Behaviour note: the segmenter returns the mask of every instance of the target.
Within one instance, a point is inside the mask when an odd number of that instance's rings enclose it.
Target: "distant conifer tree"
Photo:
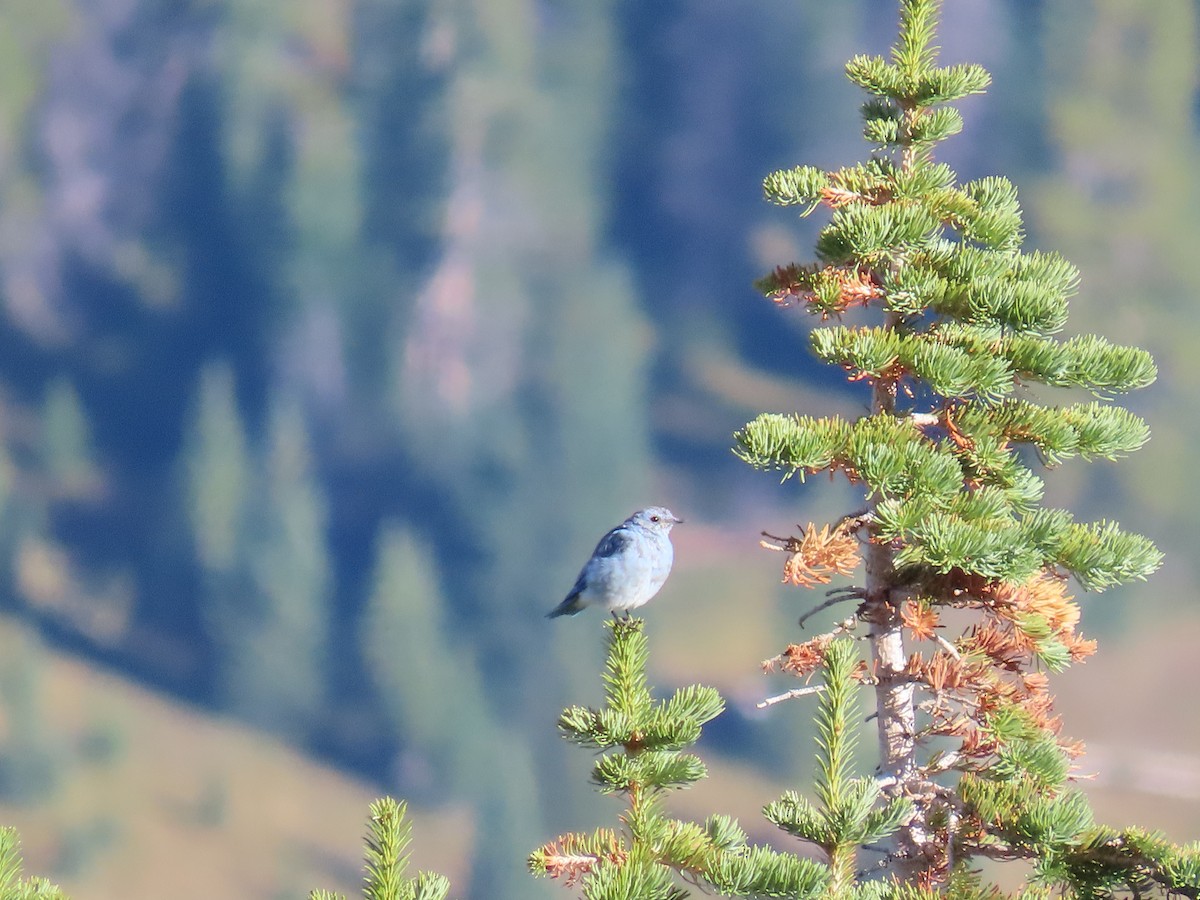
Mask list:
[[[256,467],[238,412],[232,371],[222,364],[212,364],[204,369],[187,444],[188,503],[197,556],[204,577],[202,603],[204,621],[217,655],[218,703],[257,724],[298,740],[306,738],[326,701],[327,640],[333,585],[332,563],[326,541],[326,503],[313,466],[307,431],[300,409],[295,403],[278,402],[271,411],[267,443]]]

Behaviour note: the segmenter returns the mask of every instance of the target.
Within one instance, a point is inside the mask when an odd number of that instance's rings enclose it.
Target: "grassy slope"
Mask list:
[[[51,875],[76,900],[110,898],[304,897],[311,888],[324,887],[359,895],[362,826],[377,788],[320,765],[242,725],[208,716],[67,658],[51,653],[44,674],[42,709],[49,709],[51,734],[66,747],[98,724],[120,736],[114,762],[73,765],[46,806],[28,809],[0,806],[0,822],[17,825],[22,835],[28,872]],[[412,861],[415,867],[442,871],[461,882],[470,841],[470,818],[460,810],[416,814]],[[86,835],[109,835],[89,842]]]

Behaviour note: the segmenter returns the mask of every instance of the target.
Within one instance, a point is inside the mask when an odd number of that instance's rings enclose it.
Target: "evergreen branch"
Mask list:
[[[707,839],[712,846],[719,850],[731,850],[739,848],[746,843],[747,837],[745,832],[732,817],[713,813],[706,821],[704,826]]]
[[[846,65],[845,70],[848,79],[870,93],[883,97],[891,98],[903,95],[903,78],[899,69],[890,65],[880,56],[855,55]]]
[[[1176,848],[1157,835],[1136,829],[1116,830],[1095,826],[1085,798],[1078,792],[1048,793],[1025,779],[1003,782],[965,774],[960,785],[960,793],[970,813],[986,826],[987,843],[973,847],[980,853],[1002,859],[1025,858],[1034,859],[1047,886],[1069,885],[1082,897],[1111,896],[1122,889],[1141,894],[1156,885],[1166,891],[1193,898],[1200,896],[1200,843]]]
[[[797,792],[788,790],[778,799],[766,805],[763,810],[764,817],[773,824],[792,835],[812,843],[828,851],[835,841],[836,837],[824,811],[820,810]]]
[[[1090,807],[1084,795],[1077,791],[1066,791],[1053,798],[1040,795],[1027,798],[1006,830],[1010,838],[1018,844],[1031,848],[1043,845],[1064,843],[1077,840],[1094,822]]]
[[[919,431],[903,420],[889,416],[863,418],[851,427],[845,454],[845,465],[854,478],[867,484],[873,494],[903,497],[919,496],[947,503],[961,490],[963,479],[962,465],[951,451],[930,441]]]
[[[957,110],[950,107],[940,107],[923,111],[922,115],[914,116],[905,135],[902,131],[898,138],[880,143],[906,143],[919,148],[927,148],[960,132],[964,124],[962,116]]]
[[[929,106],[961,99],[973,94],[983,93],[991,82],[990,74],[981,66],[974,64],[958,64],[934,69],[916,81],[905,98],[915,106]]]
[[[986,327],[1000,327],[1012,332],[1048,335],[1061,329],[1067,318],[1067,296],[1057,289],[1038,282],[1012,279],[996,279],[986,281],[965,283],[952,293],[947,291],[943,298],[931,305],[940,314],[951,315],[965,323]]]
[[[0,829],[0,896],[8,896],[17,890],[23,868],[23,864],[19,851],[19,837],[15,828],[5,827]]]
[[[978,356],[963,348],[945,344],[921,335],[911,335],[901,342],[899,363],[902,367],[927,384],[932,391],[944,398],[976,398],[986,401],[996,400],[1013,390],[1013,375],[1002,359],[990,355]]]
[[[1157,370],[1150,355],[1140,348],[1116,346],[1096,335],[1083,335],[1062,343],[1032,336],[1013,337],[1002,341],[1000,352],[1008,359],[1013,371],[1025,378],[1045,383],[1052,386],[1080,387],[1095,393],[1122,393],[1147,386],[1156,380]]]
[[[697,756],[669,751],[647,751],[631,755],[617,752],[601,757],[594,765],[592,778],[602,793],[627,792],[634,786],[654,792],[674,788],[681,788],[707,777],[707,768]]]
[[[933,391],[946,398],[978,397],[992,399],[1011,392],[1013,385],[1013,373],[1003,358],[981,351],[981,347],[966,344],[957,333],[952,340],[947,340],[945,333],[905,334],[886,328],[855,328],[836,326],[814,330],[810,338],[813,353],[822,361],[848,368],[856,378],[893,379],[910,374],[926,382]]]
[[[1035,447],[1048,464],[1056,464],[1077,455],[1089,460],[1096,457],[1114,459],[1139,449],[1149,439],[1149,428],[1144,420],[1123,408],[1094,402],[1063,407],[1044,407],[1026,401],[1009,398],[998,404],[966,410],[954,422],[960,431],[971,436],[987,434],[997,436],[1005,443],[1026,443]]]
[[[408,861],[406,850],[411,840],[411,824],[405,819],[406,805],[388,797],[374,801],[371,805],[366,843],[364,896],[369,900],[389,900],[402,896],[407,884],[404,875]]]
[[[905,544],[896,555],[896,566],[903,567],[924,565],[943,573],[958,569],[970,571],[990,580],[1023,582],[1043,566],[1044,558],[1039,548],[1018,542],[1023,530],[1021,523],[1013,521],[1001,526],[996,523],[979,524],[967,521],[946,512],[915,506],[913,515],[919,515],[920,522],[903,529],[895,529],[893,510],[904,508],[900,504],[885,503],[880,505],[879,514],[882,534],[902,533]]]
[[[805,474],[820,471],[830,467],[848,444],[850,425],[838,417],[816,419],[798,415],[762,414],[733,435],[737,443],[734,453],[755,468],[787,470],[788,476],[798,474],[803,479]]]
[[[705,828],[693,822],[685,822],[678,820],[666,821],[662,834],[655,841],[661,863],[681,872],[691,874],[700,871],[714,851]]]
[[[1144,580],[1161,565],[1163,555],[1150,540],[1140,535],[1122,531],[1117,523],[1103,521],[1089,525],[1076,524],[1069,529],[1059,548],[1057,562],[1073,573],[1088,590],[1101,591],[1112,586],[1134,580]]]
[[[829,880],[828,869],[814,861],[775,851],[765,847],[752,847],[740,853],[727,852],[714,855],[701,871],[702,877],[724,895],[749,898],[790,898],[794,900],[808,900],[825,895]]]
[[[822,651],[823,691],[817,718],[818,768],[816,791],[820,806],[814,805],[792,790],[764,808],[764,816],[785,831],[819,846],[830,855],[831,891],[835,896],[849,889],[853,881],[855,853],[858,846],[891,835],[912,813],[908,800],[894,799],[881,804],[881,786],[873,779],[851,777],[851,772],[857,739],[855,693],[858,686],[854,677],[858,664],[858,656],[853,642],[845,639],[825,642]]]
[[[926,565],[943,574],[959,568],[998,581],[1021,583],[1049,564],[1060,565],[1075,574],[1088,590],[1099,590],[1132,580],[1145,578],[1161,564],[1161,553],[1143,536],[1122,532],[1114,522],[1088,526],[1072,524],[1069,513],[1061,510],[1034,510],[1020,518],[1016,517],[1041,491],[1022,499],[1029,485],[1041,484],[1031,476],[1013,481],[999,476],[999,486],[986,486],[969,493],[958,493],[964,472],[951,453],[920,438],[900,420],[863,420],[846,430],[840,419],[833,422],[802,417],[761,416],[740,432],[743,457],[781,468],[827,459],[826,468],[842,468],[883,497],[875,513],[877,537],[900,544],[896,559],[897,566]],[[889,435],[904,435],[905,444],[889,443]],[[833,446],[834,440],[845,438],[842,446]]]
[[[648,656],[647,643],[643,630],[643,620],[632,618],[607,620],[604,626],[612,631],[609,640],[610,648],[604,678],[607,699],[610,709],[634,722],[650,711],[652,699],[646,680],[645,671]]]
[[[767,200],[781,206],[806,205],[810,208],[803,215],[811,211],[819,201],[823,192],[829,186],[829,175],[820,169],[812,166],[800,166],[792,169],[773,172],[764,179],[763,187],[764,195]]]
[[[371,803],[365,842],[363,896],[368,900],[445,900],[450,888],[449,880],[441,874],[423,872],[411,877],[406,877],[408,858],[407,848],[411,840],[411,825],[406,817],[407,805],[390,797],[383,797]],[[309,893],[309,900],[345,900],[342,895],[323,890],[314,890]],[[0,896],[10,896],[0,888]],[[0,850],[0,866],[3,857]]]
[[[879,190],[892,193],[896,198],[926,205],[936,211],[940,209],[935,200],[954,196],[955,174],[952,168],[946,164],[929,162],[906,169],[902,168],[887,168],[882,170],[881,176],[884,180]],[[944,211],[938,218],[944,218]]]
[[[817,795],[828,811],[838,810],[844,803],[850,784],[854,753],[857,743],[857,735],[851,723],[856,716],[855,690],[856,686],[851,677],[858,657],[853,642],[843,639],[829,643],[824,655],[823,682],[826,688],[820,704],[816,723],[820,750],[818,762],[819,774],[815,784]]]
[[[873,275],[866,269],[830,266],[800,266],[793,264],[786,267],[780,267],[767,276],[755,282],[755,287],[779,305],[784,307],[803,302],[808,311],[824,318],[840,316],[854,305],[867,306],[882,295]]]
[[[1005,704],[997,708],[984,718],[981,729],[991,736],[997,745],[995,758],[989,767],[989,774],[998,780],[1030,786],[1037,793],[1052,796],[1065,783],[1069,770],[1069,760],[1051,733],[1038,725],[1027,712],[1012,704]]]
[[[943,225],[925,205],[908,203],[888,203],[877,205],[859,202],[848,204],[835,210],[831,221],[819,234],[816,251],[820,259],[832,265],[852,264],[883,267],[900,255],[929,245],[940,235]]]
[[[724,702],[714,689],[696,685],[680,688],[666,702],[642,701],[647,650],[641,620],[611,623],[608,658],[604,676],[608,703],[600,710],[570,706],[559,720],[565,737],[584,745],[601,746],[622,735],[619,748],[598,759],[593,768],[593,779],[602,793],[624,793],[630,800],[623,817],[629,840],[619,840],[614,832],[602,829],[590,835],[566,834],[530,854],[529,867],[538,875],[551,875],[568,884],[579,883],[585,897],[609,900],[655,897],[684,898],[688,893],[675,884],[674,874],[689,882],[705,882],[727,892],[735,888],[748,897],[791,897],[800,900],[815,900],[829,879],[824,865],[767,849],[745,846],[746,835],[732,818],[712,815],[703,825],[665,818],[660,795],[668,788],[685,787],[707,774],[703,762],[696,756],[678,751],[698,738],[701,726],[721,712]]]
[[[906,72],[897,66],[888,64],[881,56],[857,55],[848,62],[845,70],[848,78],[870,93],[893,100],[903,108],[910,109],[924,108],[956,100],[973,94],[982,93],[990,83],[990,76],[980,65],[962,64],[939,68],[926,67],[915,73]]]
[[[605,749],[624,742],[628,737],[630,729],[619,729],[614,733],[608,729],[613,723],[609,721],[602,722],[600,712],[590,708],[575,706],[564,709],[556,725],[566,738],[584,746]]]
[[[661,710],[661,716],[668,721],[676,719],[695,724],[697,728],[717,717],[724,709],[724,700],[715,688],[701,685],[691,685],[677,689]]]
[[[933,0],[902,0],[899,13],[900,21],[898,39],[892,51],[893,64],[910,79],[915,79],[933,67],[937,58],[938,48],[933,45],[936,33],[940,3]]]
[[[922,496],[948,502],[961,490],[964,474],[961,464],[951,450],[930,441],[908,421],[889,417],[864,418],[850,426],[839,418],[815,418],[793,415],[763,414],[735,434],[739,444],[735,451],[742,459],[759,468],[785,470],[790,475],[829,469],[843,469],[852,480],[865,482],[873,491],[885,496]]]
[[[962,191],[972,201],[971,214],[961,218],[957,223],[964,239],[976,242],[997,251],[1017,250],[1023,239],[1022,218],[1015,185],[1003,177],[990,176],[963,185]]]
[[[1138,348],[1116,346],[1098,337],[1086,335],[1062,342],[1032,334],[996,339],[981,330],[963,325],[944,325],[927,333],[902,334],[887,328],[853,328],[838,326],[814,330],[811,337],[813,351],[821,360],[847,368],[858,376],[876,379],[910,373],[927,383],[938,394],[947,398],[972,397],[996,399],[1012,391],[1013,375],[1055,386],[1080,387],[1093,392],[1124,392],[1149,385],[1158,375],[1150,355]]]
[[[615,900],[619,898],[655,900],[683,900],[688,896],[687,892],[674,885],[670,869],[655,864],[653,860],[632,855],[625,863],[620,865],[604,860],[600,861],[583,881],[583,896],[588,900]]]
[[[450,887],[449,879],[438,873],[420,872],[416,875],[413,891],[413,900],[443,900],[448,895]]]
[[[599,829],[590,835],[566,834],[534,851],[528,858],[529,870],[536,875],[561,879],[566,886],[571,886],[593,870],[601,861],[608,860],[619,865],[628,857],[628,850],[616,833],[610,829]]]
[[[59,887],[40,877],[33,877],[22,881],[23,864],[20,854],[20,842],[16,828],[2,827],[0,831],[0,897],[8,900],[66,900],[66,896]]]
[[[1200,842],[1193,842],[1180,848],[1170,847],[1157,858],[1158,873],[1151,874],[1151,878],[1164,886],[1169,891],[1182,894],[1195,900],[1200,896]]]

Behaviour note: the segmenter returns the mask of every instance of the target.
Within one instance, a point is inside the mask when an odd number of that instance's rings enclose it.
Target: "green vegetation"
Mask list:
[[[703,777],[700,760],[677,754],[722,707],[712,689],[690,688],[656,708],[644,683],[646,657],[640,622],[613,624],[605,709],[568,708],[559,725],[571,740],[601,749],[623,748],[598,760],[593,775],[602,792],[621,791],[629,801],[624,830],[566,835],[531,856],[533,870],[581,884],[587,898],[688,897],[676,878],[709,883],[724,895],[846,898],[1007,896],[982,880],[977,859],[1030,861],[1020,896],[1102,897],[1124,892],[1200,895],[1200,845],[1177,847],[1151,833],[1098,826],[1083,794],[1069,785],[1070,760],[1080,749],[1061,737],[1046,676],[1092,654],[1096,645],[1076,633],[1080,610],[1066,591],[1066,572],[1087,589],[1100,590],[1151,574],[1163,557],[1150,541],[1111,522],[1077,523],[1067,511],[1042,507],[1043,483],[1024,448],[1035,448],[1045,468],[1071,456],[1116,459],[1144,445],[1149,429],[1139,417],[1101,401],[1057,407],[1032,399],[1024,384],[1082,389],[1101,399],[1151,384],[1158,373],[1148,353],[1091,335],[1059,339],[1080,274],[1056,253],[1022,253],[1023,223],[1014,185],[996,176],[959,184],[952,168],[933,159],[935,145],[961,130],[964,119],[948,103],[982,91],[990,77],[977,65],[937,66],[938,0],[901,0],[900,34],[889,58],[856,55],[846,66],[848,78],[866,91],[864,135],[877,148],[868,162],[830,172],[809,165],[775,172],[764,183],[765,196],[777,205],[832,210],[816,240],[817,264],[780,266],[757,285],[774,302],[837,321],[812,331],[812,351],[870,389],[870,412],[854,420],[764,414],[737,433],[739,457],[754,466],[791,475],[840,472],[861,489],[865,506],[830,526],[764,545],[787,554],[785,580],[809,587],[864,569],[863,586],[840,590],[819,608],[853,600],[857,608],[830,632],[788,647],[770,664],[802,678],[823,672],[815,804],[793,791],[763,810],[770,821],[825,852],[824,871],[794,857],[744,849],[738,827],[727,820],[702,828],[664,819],[647,798]],[[861,688],[874,694],[879,757],[875,778],[852,777],[857,724],[853,695]],[[967,621],[957,638],[945,637],[942,616],[953,609]],[[877,313],[865,327],[839,324],[855,308]],[[860,868],[860,847],[880,853],[877,864]],[[770,705],[816,691],[803,687],[765,701]]]
[[[240,802],[269,819],[271,779],[235,783],[220,765],[139,805],[92,781],[99,769],[124,770],[138,729],[165,716],[159,707],[111,722],[77,714],[73,691],[49,690],[42,640],[205,715],[265,732],[288,767],[292,748],[411,799],[419,828],[451,819],[468,838],[449,872],[465,897],[536,896],[557,890],[522,869],[529,846],[603,815],[551,724],[555,710],[586,698],[604,649],[589,628],[539,628],[603,523],[652,501],[687,510],[679,571],[647,621],[687,620],[656,641],[650,672],[669,688],[703,677],[731,696],[790,611],[747,580],[750,522],[791,521],[795,497],[835,545],[781,537],[793,582],[813,575],[805,552],[836,553],[840,541],[888,540],[904,619],[960,647],[942,607],[968,571],[986,582],[1026,586],[1049,565],[1106,594],[1086,615],[1089,637],[1115,613],[1179,634],[1170,599],[1189,592],[1195,518],[1196,328],[1188,264],[1197,229],[1196,125],[1197,7],[1182,0],[1107,0],[951,5],[943,31],[947,52],[986,61],[998,84],[963,106],[965,129],[944,99],[983,84],[972,64],[923,73],[919,34],[904,59],[857,57],[847,81],[836,65],[857,48],[883,46],[888,17],[866,0],[794,5],[411,0],[149,3],[11,0],[0,11],[0,595],[5,616],[2,647],[0,785],[14,816],[46,814],[22,830],[36,866],[82,895],[143,843],[156,802],[250,850]],[[733,703],[700,746],[730,804],[810,783],[809,716],[748,717]],[[1026,665],[1055,673],[1089,650],[1067,601],[1042,595],[1005,628]],[[283,893],[311,880],[297,848],[264,840],[262,890]],[[855,101],[863,85],[873,92],[865,129],[880,153],[856,167]],[[1137,533],[1150,533],[1176,564],[1145,591],[1120,586],[1151,568],[1157,551]],[[943,646],[899,625],[927,684]],[[862,503],[798,480],[824,468],[848,475]],[[729,456],[728,433],[746,421],[738,451],[755,466],[795,477],[784,491]],[[692,791],[667,796],[661,821],[706,820]],[[888,383],[896,384],[894,420],[854,418]],[[781,214],[749,185],[796,159],[819,163],[770,177],[767,197],[809,217]],[[827,321],[812,331],[813,356],[795,341],[805,318],[777,305],[803,306]],[[1149,354],[1165,374],[1156,390],[1109,402],[1155,376]],[[158,759],[194,760],[180,738],[167,740]],[[774,305],[740,296],[761,273]],[[180,879],[215,860],[179,852]],[[1037,740],[1019,763],[1054,761]],[[1067,319],[1067,299],[1082,285],[1088,300]],[[997,611],[1034,601],[987,595]],[[1096,693],[1135,688],[1125,672]],[[1105,741],[1127,736],[1114,716]]]
[[[7,900],[65,900],[66,895],[57,887],[44,878],[34,877],[22,880],[23,864],[19,854],[19,839],[14,828],[0,828],[0,896]]]
[[[189,448],[188,472],[197,556],[203,563],[207,626],[220,655],[220,693],[223,705],[269,729],[301,741],[311,734],[325,705],[327,637],[332,575],[325,539],[327,507],[314,478],[312,454],[303,418],[296,404],[282,404],[271,411],[267,446],[260,464],[250,460],[227,368],[215,367],[204,372]]]
[[[442,900],[447,896],[450,885],[444,876],[434,873],[423,872],[411,877],[406,876],[408,857],[406,852],[411,839],[411,825],[405,817],[407,805],[385,796],[371,804],[366,840],[365,871],[363,895],[366,900]],[[344,900],[343,895],[321,890],[310,892],[310,900]]]

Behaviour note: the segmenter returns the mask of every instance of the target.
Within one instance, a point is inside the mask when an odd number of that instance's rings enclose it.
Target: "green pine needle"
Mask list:
[[[593,767],[593,781],[604,794],[630,790],[630,785],[640,785],[654,791],[685,787],[707,776],[707,768],[697,756],[669,751],[647,751],[633,755],[613,753],[600,758]]]
[[[406,805],[387,796],[371,803],[365,859],[365,879],[364,894],[367,900],[394,900],[407,894],[411,895],[405,877],[408,860],[406,851],[411,839],[411,825],[405,817]]]
[[[17,831],[10,827],[1,827],[0,832],[0,897],[4,900],[55,900],[67,900],[61,889],[44,878],[34,877],[21,881],[23,863],[19,853],[20,843]]]
[[[615,710],[635,721],[645,715],[651,707],[652,699],[646,680],[645,672],[648,655],[646,638],[643,631],[643,622],[639,619],[614,620],[606,621],[605,626],[611,630],[610,648],[604,680],[609,705]]]
[[[810,211],[820,199],[822,192],[829,184],[829,177],[824,171],[812,166],[802,166],[791,169],[773,172],[764,179],[763,188],[765,199],[780,206],[807,205]]]

